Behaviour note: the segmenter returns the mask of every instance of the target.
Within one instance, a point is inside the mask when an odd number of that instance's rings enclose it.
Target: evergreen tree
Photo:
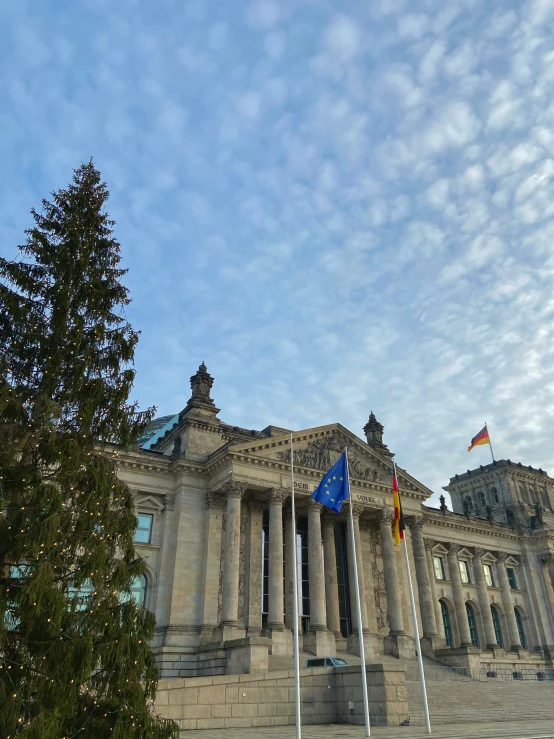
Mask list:
[[[129,301],[127,289],[119,281],[126,271],[119,268],[119,244],[113,237],[113,224],[104,209],[109,193],[92,161],[76,170],[71,184],[43,203],[42,213],[32,211],[34,222],[17,261],[0,261],[0,736],[40,739],[125,737],[163,739],[177,735],[176,725],[159,719],[151,710],[158,675],[148,642],[154,631],[154,616],[131,597],[131,585],[143,572],[143,563],[134,550],[135,518],[130,490],[117,476],[118,449],[132,446],[151,419],[154,411],[141,412],[128,399],[134,378],[133,359],[138,335],[121,314]]]

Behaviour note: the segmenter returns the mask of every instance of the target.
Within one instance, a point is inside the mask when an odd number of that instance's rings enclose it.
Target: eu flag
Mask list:
[[[340,512],[343,501],[349,498],[349,486],[347,470],[346,453],[343,453],[334,466],[330,469],[312,495],[312,499],[317,502],[322,504],[331,509],[336,513]]]

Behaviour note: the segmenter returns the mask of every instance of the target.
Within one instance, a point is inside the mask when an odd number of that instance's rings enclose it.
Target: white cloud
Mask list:
[[[69,6],[61,26],[47,8],[38,20],[22,2],[0,12],[5,50],[4,93],[1,102],[3,186],[0,202],[0,243],[12,247],[29,224],[28,208],[69,179],[72,167],[93,153],[111,189],[110,211],[116,219],[132,296],[129,317],[143,331],[137,357],[137,393],[143,405],[156,402],[164,413],[185,405],[189,376],[203,358],[215,376],[214,396],[224,419],[250,428],[282,423],[296,428],[338,420],[359,433],[372,407],[386,427],[385,438],[404,466],[436,490],[467,463],[467,441],[488,417],[501,455],[552,469],[553,400],[554,226],[554,68],[550,29],[552,3],[524,0],[516,8],[459,0],[446,5],[436,0],[380,0],[364,9],[355,0],[345,0],[338,14],[324,3],[250,2],[231,14],[199,1],[180,8],[162,0],[154,15],[129,14],[125,6],[88,3],[87,45],[78,44],[82,18]],[[485,460],[476,449],[469,463]]]

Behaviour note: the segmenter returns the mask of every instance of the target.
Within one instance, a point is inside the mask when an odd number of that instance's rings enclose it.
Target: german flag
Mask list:
[[[398,483],[397,481],[396,470],[393,471],[393,493],[394,515],[394,538],[396,544],[400,544],[401,539],[403,539],[405,527],[402,508],[399,493]]]
[[[468,448],[468,452],[472,450],[475,446],[489,444],[490,446],[490,441],[487,426],[485,426],[476,436],[472,438],[470,446]]]

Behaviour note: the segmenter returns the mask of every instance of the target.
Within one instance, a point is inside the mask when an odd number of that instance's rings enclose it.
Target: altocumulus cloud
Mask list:
[[[298,428],[337,420],[359,433],[371,408],[386,426],[386,439],[399,462],[438,493],[451,474],[487,460],[488,449],[464,452],[469,438],[488,420],[497,454],[554,471],[551,439],[554,432],[553,314],[554,310],[554,5],[547,0],[485,4],[470,0],[383,0],[368,4],[345,0],[339,9],[329,0],[259,0],[224,3],[124,0],[116,4],[87,0],[35,3],[26,0],[0,8],[0,40],[4,53],[0,111],[2,253],[13,254],[39,198],[68,181],[73,167],[93,155],[108,182],[133,298],[128,317],[142,330],[135,392],[143,405],[157,403],[161,414],[181,409],[188,395],[188,378],[202,359],[216,377],[215,396],[226,420],[250,428],[272,423]]]

